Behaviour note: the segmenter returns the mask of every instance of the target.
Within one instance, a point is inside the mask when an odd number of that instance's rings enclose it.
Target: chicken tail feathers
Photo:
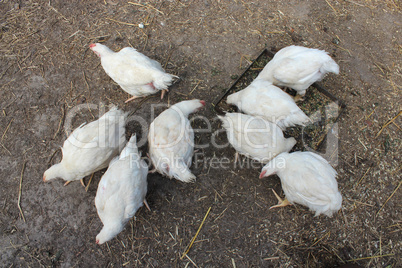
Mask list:
[[[166,73],[158,73],[158,75],[154,77],[153,85],[156,89],[161,90],[166,89],[172,84],[174,79],[178,79],[180,77]]]
[[[312,205],[311,209],[316,212],[315,213],[315,217],[321,215],[319,214],[323,214],[329,217],[332,217],[332,215],[341,209],[342,205],[342,196],[339,192],[335,192],[328,196],[331,199],[323,204],[325,205]]]
[[[229,104],[236,104],[239,98],[240,92],[235,92],[237,93],[234,93],[228,96],[226,102]]]
[[[284,119],[277,122],[277,125],[283,130],[284,130],[288,127],[292,127],[298,125],[304,126],[309,122],[311,122],[310,118],[302,111],[300,110],[296,112],[295,112],[288,116]]]
[[[286,149],[285,151],[289,152],[294,146],[297,142],[295,138],[293,137],[288,138],[286,140],[286,145],[287,143]]]
[[[228,129],[230,128],[229,122],[228,121],[226,117],[227,116],[222,116],[218,115],[218,117],[222,122],[222,124],[223,128]]]
[[[178,160],[174,165],[170,166],[170,171],[169,173],[175,178],[180,181],[188,183],[193,182],[195,181],[196,177],[194,174],[192,174],[188,167],[184,162],[183,160]]]
[[[328,60],[324,62],[320,69],[320,72],[324,74],[330,72],[337,74],[339,74],[339,66],[333,59],[329,58]]]
[[[96,237],[96,243],[99,244],[99,245],[111,240],[112,239],[120,233],[123,229],[123,224],[116,222],[109,224],[106,226],[104,226],[100,232]]]

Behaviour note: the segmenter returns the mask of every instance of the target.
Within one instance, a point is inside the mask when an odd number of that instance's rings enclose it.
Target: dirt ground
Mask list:
[[[0,1],[0,95],[0,168],[1,172],[0,223],[1,234],[0,249],[2,267],[233,267],[336,267],[346,263],[356,263],[364,267],[401,267],[401,117],[397,117],[401,110],[401,6],[398,0],[368,0],[244,1],[240,0],[150,1],[75,1],[6,1]],[[212,105],[251,61],[265,48],[275,51],[291,44],[324,49],[340,64],[341,75],[330,75],[321,82],[331,93],[344,101],[347,107],[339,120],[339,160],[337,166],[339,188],[343,196],[342,210],[331,218],[324,216],[315,217],[307,208],[298,205],[274,210],[268,208],[277,203],[271,188],[283,195],[278,177],[258,179],[261,166],[246,168],[234,168],[232,148],[217,149],[211,146],[201,149],[192,169],[197,178],[195,184],[185,184],[154,174],[148,175],[149,187],[147,199],[152,211],[142,208],[115,239],[101,246],[95,244],[95,237],[102,227],[94,205],[97,185],[104,171],[95,173],[87,192],[77,181],[65,187],[60,179],[47,183],[42,183],[42,174],[50,165],[60,160],[58,149],[66,138],[65,117],[76,107],[83,107],[74,119],[73,126],[99,118],[99,110],[113,103],[151,123],[151,104],[175,103],[181,100],[196,98],[207,100],[207,108],[198,113],[213,120],[216,116]],[[181,77],[181,81],[171,87],[168,97],[161,101],[158,94],[145,100],[123,104],[128,95],[105,74],[97,57],[88,48],[89,43],[102,42],[115,50],[130,46],[161,62],[167,71]],[[210,143],[212,137],[223,143],[227,137],[222,133],[214,137],[212,132],[220,128],[220,123],[214,119],[211,132],[196,135],[196,143]],[[210,212],[187,257],[181,258],[210,207]],[[210,159],[228,157],[232,165],[225,169],[212,167]],[[133,123],[126,128],[144,138],[146,130]],[[194,128],[205,128],[203,121],[195,120]],[[144,144],[141,148],[144,155],[147,149]],[[139,22],[146,26],[142,29],[138,27]]]

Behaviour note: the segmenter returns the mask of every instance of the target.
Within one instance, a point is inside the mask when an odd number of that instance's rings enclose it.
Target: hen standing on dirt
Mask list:
[[[192,128],[188,119],[189,114],[193,113],[205,106],[205,101],[197,99],[179,102],[163,112],[151,123],[148,136],[149,150],[149,155],[156,171],[171,178],[173,177],[184,182],[193,182],[196,178],[188,168],[191,166],[194,149],[194,133]]]
[[[315,211],[315,215],[324,214],[331,217],[334,212],[338,211],[341,207],[342,197],[338,189],[336,178],[337,173],[325,159],[315,153],[309,152],[297,152],[289,153],[285,152],[280,154],[263,167],[260,178],[267,177],[276,173],[280,178],[282,187],[287,199],[283,200],[273,191],[280,203],[270,208],[286,206],[294,203],[298,203],[307,206],[310,210]]]
[[[129,47],[124,48],[117,52],[110,50],[107,46],[97,43],[90,45],[91,50],[98,56],[100,57],[102,66],[107,74],[126,92],[134,96],[124,101],[126,103],[136,98],[154,94],[162,89],[161,100],[168,89],[167,89],[172,83],[174,78],[178,78],[177,76],[166,73],[163,69],[160,63],[147,57],[133,48]]]
[[[327,52],[321,50],[297,46],[288,46],[277,52],[273,58],[264,68],[257,77],[256,80],[260,79],[268,81],[278,86],[282,86],[289,87],[297,91],[301,96],[305,95],[307,88],[313,83],[322,79],[326,73],[333,72],[331,73],[339,74],[339,65],[329,56]]]
[[[304,125],[311,120],[305,114],[297,105],[292,97],[279,88],[275,86],[270,82],[259,79],[259,80],[256,79],[246,88],[238,92],[232,94],[227,97],[227,103],[229,104],[236,105],[239,109],[247,114],[254,116],[259,116],[266,120],[277,124],[282,130],[297,125]]]
[[[81,180],[81,184],[85,186],[82,179],[86,176],[107,167],[109,163],[121,150],[126,143],[125,136],[125,125],[127,114],[116,108],[112,108],[109,112],[105,113],[101,118],[88,124],[83,124],[76,129],[72,133],[63,144],[62,151],[63,157],[61,162],[52,166],[44,172],[43,179],[44,182],[60,177],[67,181],[65,184],[66,185],[72,181]]]
[[[144,202],[146,205],[145,196],[147,192],[147,179],[148,167],[144,160],[141,160],[136,143],[136,138],[134,135],[127,144],[119,156],[115,157],[111,162],[108,169],[102,177],[99,183],[97,193],[95,199],[95,203],[99,217],[104,225],[101,231],[96,237],[96,244],[102,244],[110,240],[122,231],[125,225],[135,214]]]
[[[239,153],[263,163],[267,163],[278,154],[284,152],[289,152],[297,142],[293,137],[285,138],[281,129],[275,124],[257,117],[255,117],[239,113],[226,113],[225,116],[218,116],[223,123],[223,128],[226,130],[229,143],[236,149],[235,162],[237,162],[238,155]]]

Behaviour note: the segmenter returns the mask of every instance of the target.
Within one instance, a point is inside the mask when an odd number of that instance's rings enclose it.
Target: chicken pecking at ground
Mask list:
[[[136,137],[132,136],[126,146],[122,151],[120,155],[115,157],[110,163],[108,169],[102,177],[99,183],[95,199],[95,203],[98,214],[104,226],[101,231],[96,237],[96,244],[102,244],[112,239],[122,231],[125,225],[135,214],[144,202],[149,209],[145,199],[147,191],[147,181],[148,167],[144,160],[141,160],[141,156],[138,152],[136,141]]]
[[[255,117],[239,113],[226,113],[225,116],[218,116],[223,123],[223,128],[226,129],[228,141],[235,148],[236,152],[235,162],[237,162],[238,153],[239,153],[263,163],[267,163],[277,155],[283,152],[289,152],[297,142],[293,137],[289,138],[284,138],[282,130],[275,124],[260,118]]]
[[[197,178],[191,172],[189,168],[192,162],[192,158],[194,151],[194,133],[192,128],[188,119],[189,114],[193,113],[205,106],[206,101],[195,99],[193,100],[183,101],[176,104],[164,111],[151,123],[148,136],[149,150],[149,156],[154,166],[154,170],[170,178],[173,177],[183,182],[192,182]]]
[[[90,48],[101,60],[101,64],[106,73],[126,92],[133,96],[125,101],[126,103],[136,98],[154,94],[161,90],[161,100],[170,85],[171,85],[174,79],[179,77],[166,73],[159,62],[151,59],[133,48],[129,47],[123,48],[118,52],[114,52],[106,46],[98,43],[90,44]]]
[[[329,72],[339,74],[339,65],[329,56],[327,52],[321,50],[292,45],[284,48],[277,52],[273,58],[267,64],[257,77],[256,80],[260,79],[271,82],[275,85],[288,87],[296,90],[298,94],[302,96],[305,95],[307,88],[313,83],[322,79]]]
[[[305,125],[310,120],[298,106],[292,97],[279,88],[264,80],[258,79],[260,80],[255,80],[246,88],[238,92],[232,94],[227,97],[227,103],[230,104],[235,105],[242,111],[249,115],[261,117],[266,120],[275,123],[283,130],[287,127],[291,127],[297,125]]]
[[[315,153],[309,152],[297,152],[289,153],[285,152],[280,154],[263,167],[260,178],[267,177],[276,173],[279,177],[286,197],[284,201],[273,191],[279,202],[279,204],[270,208],[281,207],[296,203],[309,207],[311,211],[315,211],[315,216],[324,214],[330,217],[341,208],[342,197],[338,189],[336,178],[337,173],[325,159]]]
[[[127,117],[126,113],[114,107],[110,111],[106,113],[99,119],[88,124],[83,124],[74,130],[64,143],[62,149],[62,161],[54,165],[44,172],[43,181],[47,182],[56,178],[62,178],[67,181],[65,185],[72,181],[81,180],[81,184],[85,186],[83,182],[84,177],[104,168],[106,168],[111,160],[119,153],[126,143],[125,136],[125,124]]]

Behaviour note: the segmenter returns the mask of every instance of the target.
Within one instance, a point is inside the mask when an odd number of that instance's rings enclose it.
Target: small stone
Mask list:
[[[337,38],[333,38],[332,43],[338,45],[340,42],[341,41]]]
[[[141,23],[137,26],[142,29],[145,27],[143,23]]]
[[[77,100],[77,104],[82,104],[86,102],[86,97],[84,96],[80,96]]]

